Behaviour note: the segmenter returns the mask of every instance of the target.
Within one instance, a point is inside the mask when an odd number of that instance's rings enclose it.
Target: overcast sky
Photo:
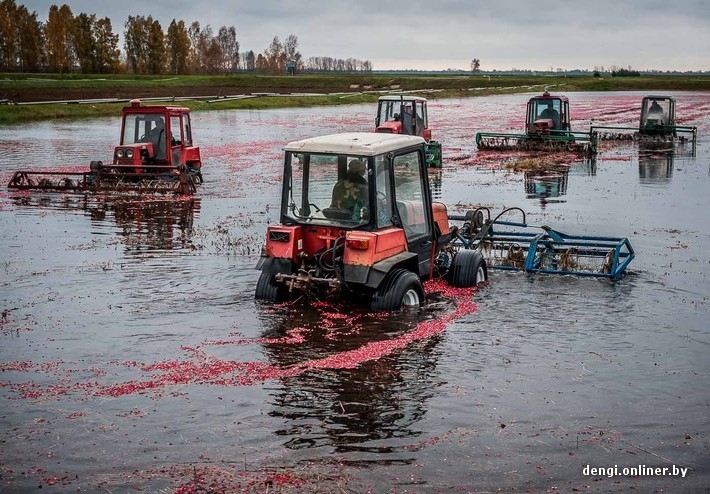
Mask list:
[[[235,26],[241,51],[264,52],[276,35],[283,42],[290,33],[297,36],[299,50],[304,58],[316,56],[370,60],[375,70],[396,69],[469,69],[472,58],[479,58],[482,70],[532,69],[539,70],[609,67],[669,70],[710,70],[710,0],[412,0],[408,2],[397,0],[151,0],[76,0],[65,2],[15,0],[17,4],[37,12],[39,19],[45,22],[50,5],[69,5],[74,15],[85,13],[110,18],[115,33],[122,34],[128,15],[150,15],[159,21],[165,31],[173,19],[185,21],[186,26],[197,20],[203,28],[210,24],[215,34],[221,26]]]

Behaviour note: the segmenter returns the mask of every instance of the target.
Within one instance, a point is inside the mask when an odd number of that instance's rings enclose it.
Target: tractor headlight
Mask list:
[[[122,149],[117,149],[116,151],[116,155],[118,159],[124,158],[124,150]]]
[[[132,149],[127,149],[125,154],[127,158],[132,159],[134,155],[134,150]]]

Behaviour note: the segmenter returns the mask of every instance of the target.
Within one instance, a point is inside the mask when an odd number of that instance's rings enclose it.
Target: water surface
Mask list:
[[[524,208],[529,223],[549,225],[567,233],[628,236],[638,255],[621,281],[491,271],[490,284],[473,296],[478,310],[460,310],[466,300],[436,292],[419,312],[382,317],[357,308],[320,304],[310,307],[272,306],[252,300],[259,271],[254,270],[266,226],[278,220],[282,147],[288,141],[325,133],[371,129],[374,119],[372,106],[194,113],[195,140],[201,147],[206,182],[193,199],[136,198],[0,191],[0,297],[3,313],[0,353],[0,492],[25,492],[42,486],[53,491],[176,492],[181,484],[198,485],[197,475],[236,491],[338,491],[359,492],[578,491],[706,492],[710,481],[710,373],[708,321],[710,226],[710,94],[676,93],[680,123],[700,128],[695,155],[681,148],[675,154],[645,153],[632,143],[603,149],[594,161],[549,158],[550,168],[567,170],[548,181],[506,167],[507,158],[475,151],[475,131],[520,130],[527,94],[430,101],[431,128],[444,149],[444,169],[431,171],[435,197],[459,213],[473,205]],[[94,158],[108,161],[119,132],[117,117],[74,122],[47,122],[0,128],[0,177],[5,184],[13,170],[70,167],[82,169]],[[570,93],[574,129],[583,130],[592,122],[635,125],[643,93]],[[674,466],[692,468],[685,478],[583,476],[583,467]],[[353,351],[387,345],[423,327],[433,335],[359,361]],[[305,362],[320,365],[304,371]]]

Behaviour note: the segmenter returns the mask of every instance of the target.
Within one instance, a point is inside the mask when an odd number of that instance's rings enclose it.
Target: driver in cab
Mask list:
[[[541,119],[548,119],[552,120],[552,130],[560,130],[560,116],[556,109],[554,109],[552,101],[548,101],[546,107],[543,109],[538,118]]]
[[[365,164],[361,159],[354,159],[349,162],[346,176],[335,185],[332,196],[331,208],[351,211],[353,220],[357,220],[364,219],[364,215],[367,214],[368,196],[368,182],[365,176],[367,171]]]

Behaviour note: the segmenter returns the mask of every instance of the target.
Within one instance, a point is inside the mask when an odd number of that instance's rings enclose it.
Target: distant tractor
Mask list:
[[[7,188],[84,192],[89,191],[128,191],[151,192],[173,192],[181,194],[193,194],[196,190],[196,186],[202,182],[202,165],[199,148],[193,142],[189,108],[174,106],[143,106],[139,100],[133,100],[122,111],[121,132],[118,146],[114,148],[112,163],[106,164],[101,161],[91,161],[88,172],[15,171]]]
[[[427,101],[424,97],[397,94],[380,96],[378,100],[378,107],[375,122],[375,132],[421,136],[426,140],[427,167],[442,168],[442,160],[441,143],[432,139],[432,132],[428,125]]]
[[[261,270],[255,293],[257,300],[280,301],[302,297],[322,298],[333,296],[360,302],[376,311],[396,311],[405,306],[419,306],[425,299],[422,281],[436,277],[445,279],[454,286],[465,287],[474,286],[487,280],[486,262],[478,251],[452,248],[456,227],[450,227],[445,204],[432,202],[429,186],[424,138],[393,133],[348,133],[316,137],[290,143],[285,148],[285,155],[280,224],[268,226],[262,257],[256,267]]]
[[[592,132],[571,131],[569,101],[567,97],[552,95],[546,90],[542,95],[533,97],[527,103],[525,127],[524,133],[520,134],[493,132],[477,132],[476,137],[476,142],[478,149],[500,151],[560,151],[591,155],[596,154],[596,135]]]
[[[638,127],[606,126],[592,126],[592,130],[598,133],[600,139],[607,140],[636,140],[647,143],[657,141],[670,143],[676,140],[696,142],[697,136],[697,128],[693,126],[682,126],[676,124],[675,108],[676,104],[675,99],[669,96],[650,95],[642,98],[639,122]]]

